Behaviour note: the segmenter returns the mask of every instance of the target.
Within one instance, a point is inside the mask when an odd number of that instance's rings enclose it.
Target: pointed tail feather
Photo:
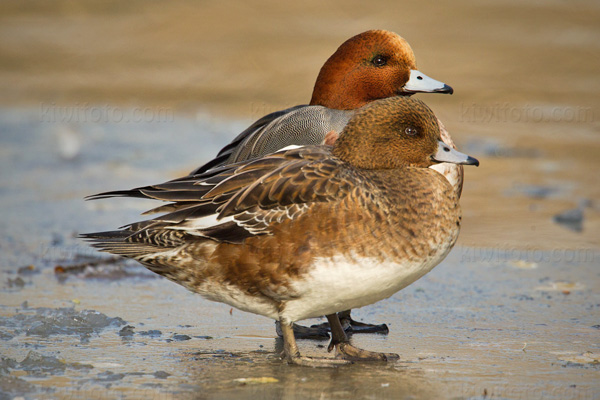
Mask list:
[[[137,258],[146,255],[162,251],[163,249],[153,244],[140,242],[131,241],[132,231],[121,231],[112,231],[91,233],[81,234],[80,237],[90,242],[93,247],[97,248],[101,251],[129,258]]]

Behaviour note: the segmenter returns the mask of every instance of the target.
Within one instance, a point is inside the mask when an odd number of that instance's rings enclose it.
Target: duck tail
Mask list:
[[[206,260],[215,246],[209,239],[187,235],[184,231],[163,229],[134,231],[124,229],[124,230],[100,232],[81,234],[80,237],[90,242],[92,246],[102,251],[134,259],[139,262],[151,271],[187,287],[185,283],[197,278],[197,272],[202,270],[202,257],[190,255],[186,246],[192,245],[198,254],[204,254]],[[189,286],[189,290],[194,290],[194,286]]]
[[[81,234],[80,237],[90,242],[93,247],[97,248],[101,251],[129,258],[139,259],[139,257],[154,253],[164,251],[164,246],[162,246],[155,240],[141,240],[139,233],[123,230],[110,231]]]
[[[188,242],[185,231],[164,229],[146,229],[135,231],[125,229],[123,230],[111,231],[81,234],[80,237],[91,242],[92,246],[97,248],[101,251],[136,259],[141,256],[171,250]]]

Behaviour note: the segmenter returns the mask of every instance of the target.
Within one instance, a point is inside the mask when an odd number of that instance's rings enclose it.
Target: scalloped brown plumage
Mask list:
[[[457,239],[460,226],[460,210],[457,193],[442,175],[429,168],[441,144],[440,132],[434,114],[420,100],[398,97],[376,101],[366,106],[354,116],[333,148],[326,146],[307,146],[282,151],[257,160],[221,168],[204,176],[186,177],[163,184],[131,190],[131,196],[171,201],[169,212],[152,220],[132,224],[120,231],[84,235],[102,250],[136,259],[150,269],[212,300],[224,302],[240,309],[280,320],[285,327],[288,359],[298,361],[288,330],[292,322],[366,305],[390,296],[426,273],[444,258]],[[202,219],[209,215],[221,220],[207,228]]]

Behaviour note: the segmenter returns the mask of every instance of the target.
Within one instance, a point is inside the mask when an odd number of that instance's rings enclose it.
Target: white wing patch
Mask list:
[[[291,150],[299,149],[306,146],[294,145],[289,145],[277,151],[279,154],[279,152],[283,152]]]

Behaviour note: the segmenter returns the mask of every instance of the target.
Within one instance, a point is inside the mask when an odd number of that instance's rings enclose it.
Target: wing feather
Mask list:
[[[179,232],[177,238],[182,234],[205,237],[224,242],[239,243],[252,236],[270,234],[274,225],[298,218],[317,203],[341,200],[352,193],[357,186],[364,187],[365,183],[360,172],[331,155],[330,146],[306,146],[272,154],[254,161],[222,167],[218,173],[212,172],[208,175],[189,176],[160,184],[127,191],[118,191],[120,196],[143,197],[165,201],[170,203],[152,209],[146,213],[167,212],[152,219],[134,223],[124,227],[132,237],[145,237],[136,235],[146,231],[174,230]],[[201,226],[206,218],[211,218],[212,224]]]
[[[259,158],[292,145],[306,146],[324,144],[327,133],[333,131],[340,133],[354,113],[354,110],[335,110],[320,106],[300,105],[266,115],[254,123],[235,138],[218,153],[217,157],[191,172],[190,175],[194,175],[206,173],[215,168],[234,163]]]

